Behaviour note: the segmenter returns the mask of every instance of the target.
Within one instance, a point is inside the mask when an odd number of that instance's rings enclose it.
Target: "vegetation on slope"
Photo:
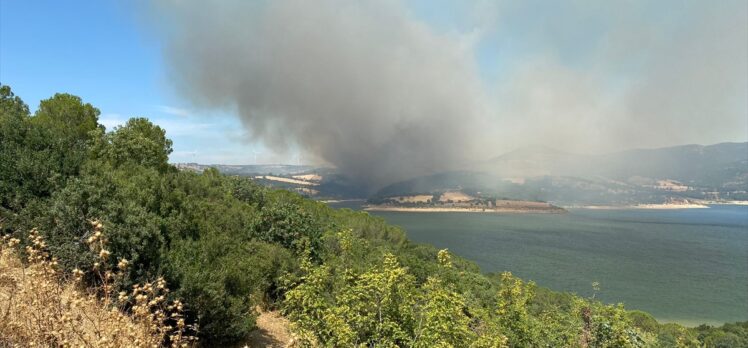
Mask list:
[[[747,341],[748,333],[744,325],[689,330],[674,324],[660,325],[646,314],[536,287],[509,274],[483,276],[476,265],[429,246],[410,243],[401,230],[363,212],[336,210],[287,191],[266,189],[245,178],[222,176],[216,169],[198,173],[178,170],[166,162],[172,146],[163,129],[140,117],[108,132],[97,122],[98,110],[74,96],[60,93],[42,102],[33,116],[26,105],[5,86],[0,88],[0,218],[2,233],[19,239],[24,246],[33,245],[35,237],[25,232],[37,227],[63,274],[87,268],[101,256],[85,242],[95,235],[88,221],[101,220],[111,259],[126,259],[129,263],[117,282],[118,291],[161,277],[172,291],[167,297],[183,299],[186,323],[198,325],[201,345],[221,345],[245,338],[253,329],[256,306],[281,309],[292,322],[300,345],[343,346],[425,346],[522,347],[555,346],[615,347],[670,346],[739,346]],[[95,271],[80,276],[89,287],[99,285]]]
[[[100,256],[93,271],[101,276],[97,286],[88,289],[80,286],[82,272],[78,270],[73,272],[71,279],[65,279],[64,274],[59,270],[57,260],[48,256],[44,239],[33,230],[30,235],[32,244],[25,248],[26,263],[21,262],[16,246],[20,240],[6,236],[0,243],[0,347],[30,346],[93,347],[158,346],[185,347],[191,345],[195,338],[185,334],[190,328],[182,317],[181,302],[167,304],[164,294],[169,293],[163,279],[133,287],[131,292],[124,291],[114,294],[114,284],[120,277],[121,271],[128,267],[127,260],[119,260],[116,270],[106,266],[109,259],[106,249],[98,248]],[[92,246],[100,245],[103,238],[100,233],[90,239]]]

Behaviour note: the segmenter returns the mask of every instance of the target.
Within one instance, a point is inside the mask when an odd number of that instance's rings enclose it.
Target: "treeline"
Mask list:
[[[214,169],[199,173],[178,170],[167,162],[172,144],[162,129],[143,118],[135,118],[108,132],[98,122],[99,110],[75,96],[61,93],[41,102],[35,114],[5,85],[0,88],[0,232],[31,244],[28,232],[35,228],[43,235],[49,253],[58,259],[62,270],[87,269],[98,257],[85,243],[93,234],[89,221],[101,221],[113,259],[127,259],[130,266],[117,284],[122,290],[163,276],[174,298],[183,299],[185,320],[198,325],[200,342],[208,347],[242,340],[254,327],[255,307],[278,308],[291,320],[301,346],[502,347],[580,346],[589,347],[738,347],[748,345],[748,328],[743,324],[687,329],[675,324],[659,325],[651,316],[568,294],[552,292],[507,274],[482,275],[476,265],[429,246],[408,242],[403,231],[363,212],[336,210],[287,191],[267,189],[245,178],[224,176]],[[93,273],[84,276],[92,286],[98,281]]]

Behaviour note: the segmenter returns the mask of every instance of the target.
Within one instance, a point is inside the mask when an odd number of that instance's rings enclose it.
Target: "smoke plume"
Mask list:
[[[457,168],[522,146],[539,144],[579,152],[597,152],[624,148],[742,140],[748,137],[748,24],[745,2],[588,2],[570,1],[564,4],[533,1],[468,4],[452,2],[455,7],[470,7],[454,28],[440,28],[416,16],[406,2],[391,1],[295,0],[263,1],[174,1],[160,2],[154,7],[170,78],[179,93],[199,107],[228,109],[238,114],[252,138],[278,151],[296,147],[320,161],[331,164],[358,182],[372,188],[417,175]],[[493,55],[484,56],[485,47],[493,47]]]

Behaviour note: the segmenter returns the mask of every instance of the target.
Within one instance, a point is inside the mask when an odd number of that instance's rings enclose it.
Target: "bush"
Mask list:
[[[324,226],[316,220],[314,216],[304,210],[302,206],[284,201],[273,201],[262,208],[260,215],[253,229],[256,237],[260,240],[265,242],[278,244],[299,254],[308,247],[312,255],[315,259],[319,258],[321,250],[322,235],[324,231]]]
[[[254,327],[255,314],[252,309],[265,301],[272,302],[280,297],[278,281],[282,275],[294,272],[295,262],[291,253],[277,246],[260,242],[239,242],[221,235],[217,236],[204,236],[201,240],[195,241],[186,240],[175,243],[169,255],[170,277],[178,287],[176,294],[186,301],[189,316],[195,320],[201,327],[200,335],[214,344],[228,343],[245,337]]]

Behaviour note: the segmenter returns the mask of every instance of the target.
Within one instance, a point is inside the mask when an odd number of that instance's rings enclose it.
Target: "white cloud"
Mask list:
[[[183,117],[186,117],[190,115],[190,110],[182,108],[172,106],[164,105],[158,105],[157,107],[160,112],[171,115]]]
[[[126,123],[128,119],[117,113],[108,113],[100,116],[99,119],[99,123],[105,126],[108,131],[118,126],[120,126]]]
[[[220,128],[217,124],[202,122],[195,122],[187,120],[152,119],[151,122],[160,126],[166,131],[168,137],[183,136],[188,136],[203,137],[208,134],[219,132],[222,134],[226,131]]]

